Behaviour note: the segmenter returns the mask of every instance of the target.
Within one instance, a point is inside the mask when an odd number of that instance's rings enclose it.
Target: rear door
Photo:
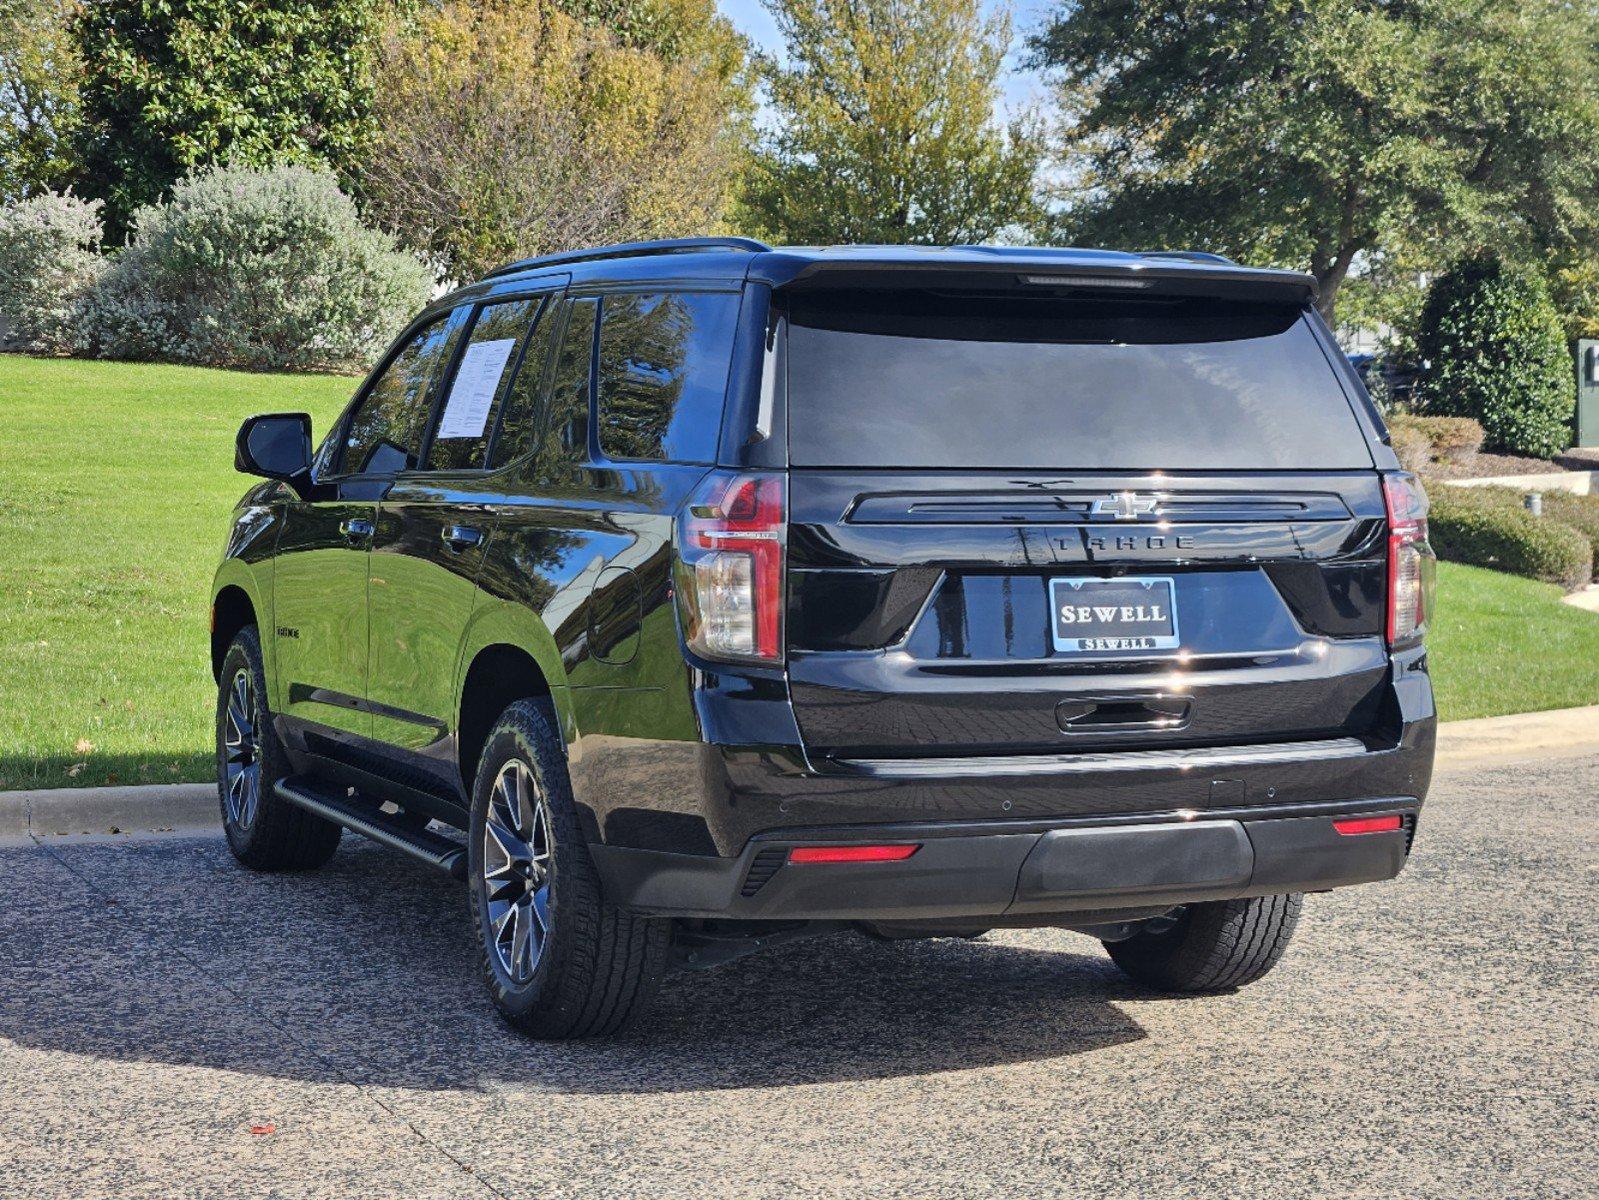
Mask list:
[[[505,482],[487,473],[491,445],[506,407],[524,408],[541,378],[544,355],[535,330],[558,279],[537,290],[463,306],[456,315],[462,331],[452,370],[435,391],[432,423],[420,468],[399,476],[379,504],[369,589],[371,659],[367,695],[371,703],[373,736],[383,743],[428,757],[442,778],[454,779],[447,735],[454,719],[458,657],[476,593],[476,579],[494,527],[493,499]]]
[[[1375,728],[1389,664],[1382,636],[1384,507],[1366,419],[1334,368],[1312,318],[1295,307],[1210,298],[962,295],[936,292],[816,293],[794,294],[788,304],[786,402],[790,467],[789,670],[794,707],[809,751],[820,758],[1059,753],[1063,750],[1237,744],[1367,734]]]

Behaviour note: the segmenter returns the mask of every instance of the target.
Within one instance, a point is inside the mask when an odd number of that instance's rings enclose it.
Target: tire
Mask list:
[[[1159,932],[1143,932],[1123,941],[1106,944],[1107,952],[1120,969],[1136,981],[1163,990],[1183,992],[1227,991],[1252,982],[1266,974],[1281,959],[1299,919],[1303,897],[1296,893],[1189,905],[1175,919],[1175,923]]]
[[[539,1039],[564,1039],[606,1036],[623,1030],[646,1010],[666,969],[671,922],[634,915],[607,903],[579,821],[553,711],[547,703],[523,699],[506,708],[488,736],[474,783],[468,844],[470,907],[479,942],[482,974],[498,1012],[515,1028]]]
[[[246,866],[259,871],[311,870],[326,864],[339,844],[343,828],[274,795],[271,785],[292,772],[272,726],[258,632],[253,625],[242,629],[229,647],[220,672],[216,718],[217,775],[223,829],[233,855]]]

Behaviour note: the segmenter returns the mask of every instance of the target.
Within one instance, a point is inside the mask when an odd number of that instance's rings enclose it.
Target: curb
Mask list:
[[[1584,707],[1442,723],[1437,733],[1438,771],[1534,758],[1568,757],[1599,753],[1599,705]]]
[[[0,841],[48,836],[190,830],[212,832],[220,828],[215,784],[181,784],[0,792]],[[1586,707],[1443,723],[1438,728],[1438,772],[1530,759],[1599,754],[1599,705]]]
[[[220,828],[216,784],[177,784],[0,792],[0,839],[24,839],[37,836],[120,833]]]

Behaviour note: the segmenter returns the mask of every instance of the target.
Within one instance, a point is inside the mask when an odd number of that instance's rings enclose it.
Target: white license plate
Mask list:
[[[1164,650],[1179,646],[1174,580],[1169,577],[1121,577],[1113,579],[1052,579],[1050,583],[1053,644],[1058,651],[1071,652]]]

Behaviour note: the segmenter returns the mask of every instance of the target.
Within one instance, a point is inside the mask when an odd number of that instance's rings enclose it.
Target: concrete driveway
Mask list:
[[[1599,756],[1445,771],[1424,814],[1416,855],[1400,881],[1311,899],[1296,942],[1273,976],[1235,995],[1200,999],[1157,997],[1122,980],[1093,941],[1057,932],[995,933],[980,941],[882,945],[849,936],[803,943],[709,972],[673,976],[650,1025],[619,1043],[542,1046],[498,1024],[476,981],[463,893],[446,879],[355,838],[317,875],[264,877],[236,869],[219,838],[51,839],[0,850],[0,1197],[690,1196],[1590,1197],[1599,1192],[1599,870]]]

